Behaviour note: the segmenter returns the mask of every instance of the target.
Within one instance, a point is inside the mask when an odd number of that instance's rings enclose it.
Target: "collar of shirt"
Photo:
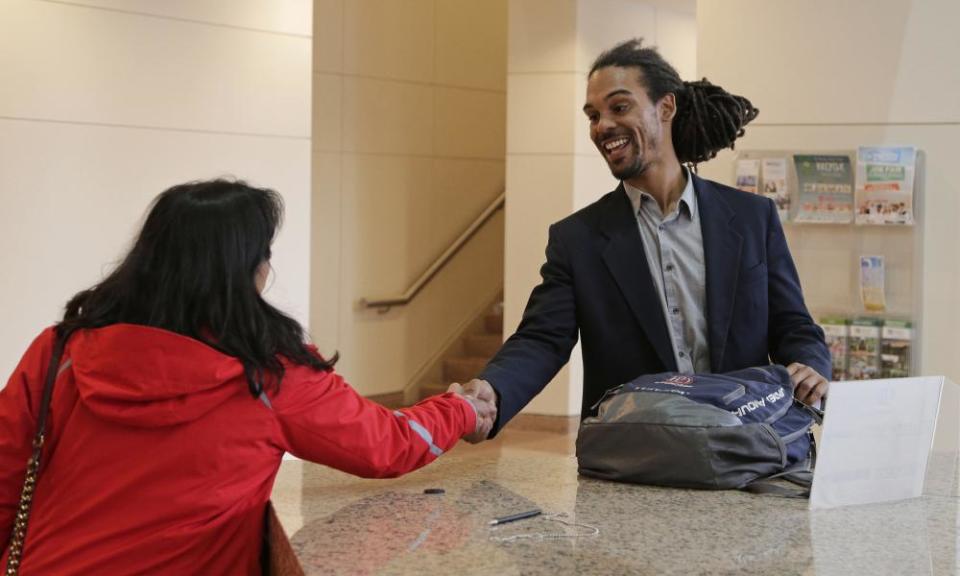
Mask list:
[[[680,210],[681,214],[686,213],[691,221],[695,221],[698,215],[696,195],[694,189],[691,175],[687,167],[682,167],[686,178],[686,184],[677,205],[677,210]],[[624,180],[623,182],[624,188],[630,200],[634,210],[634,215],[638,214],[644,201],[656,202],[656,200],[648,193],[632,186]],[[663,219],[669,218],[673,213],[662,215]],[[686,207],[686,211],[682,210],[683,205]]]

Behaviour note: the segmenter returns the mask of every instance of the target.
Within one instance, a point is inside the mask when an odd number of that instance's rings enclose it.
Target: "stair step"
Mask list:
[[[502,334],[494,334],[486,333],[467,336],[464,341],[464,345],[466,353],[472,356],[491,358],[497,352],[502,344]]]
[[[450,382],[458,382],[462,384],[468,382],[479,374],[486,365],[489,359],[484,357],[467,356],[444,359],[443,364],[443,376],[445,381]]]
[[[422,386],[419,390],[419,400],[423,400],[431,396],[446,393],[448,385],[440,383],[430,383]]]
[[[502,309],[497,309],[499,310],[487,314],[484,319],[484,323],[487,333],[496,334],[502,334],[504,321],[503,316]]]

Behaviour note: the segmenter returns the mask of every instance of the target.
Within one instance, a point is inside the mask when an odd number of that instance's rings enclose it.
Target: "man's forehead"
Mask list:
[[[605,99],[617,92],[628,92],[632,94],[642,93],[645,89],[641,80],[641,73],[640,69],[611,66],[597,70],[589,76],[587,84],[587,95],[588,101],[592,99]]]

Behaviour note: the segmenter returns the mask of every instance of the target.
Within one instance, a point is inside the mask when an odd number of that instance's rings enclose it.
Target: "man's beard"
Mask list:
[[[612,166],[609,166],[614,177],[621,181],[630,180],[642,174],[647,169],[647,165],[639,155],[632,163],[619,169]]]

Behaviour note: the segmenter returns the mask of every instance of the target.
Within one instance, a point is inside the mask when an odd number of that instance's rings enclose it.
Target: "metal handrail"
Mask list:
[[[498,195],[498,196],[470,225],[420,276],[413,285],[401,294],[387,297],[364,299],[360,299],[360,306],[366,308],[378,308],[380,313],[385,313],[395,306],[407,305],[424,287],[480,229],[496,212],[505,206],[505,190]]]

